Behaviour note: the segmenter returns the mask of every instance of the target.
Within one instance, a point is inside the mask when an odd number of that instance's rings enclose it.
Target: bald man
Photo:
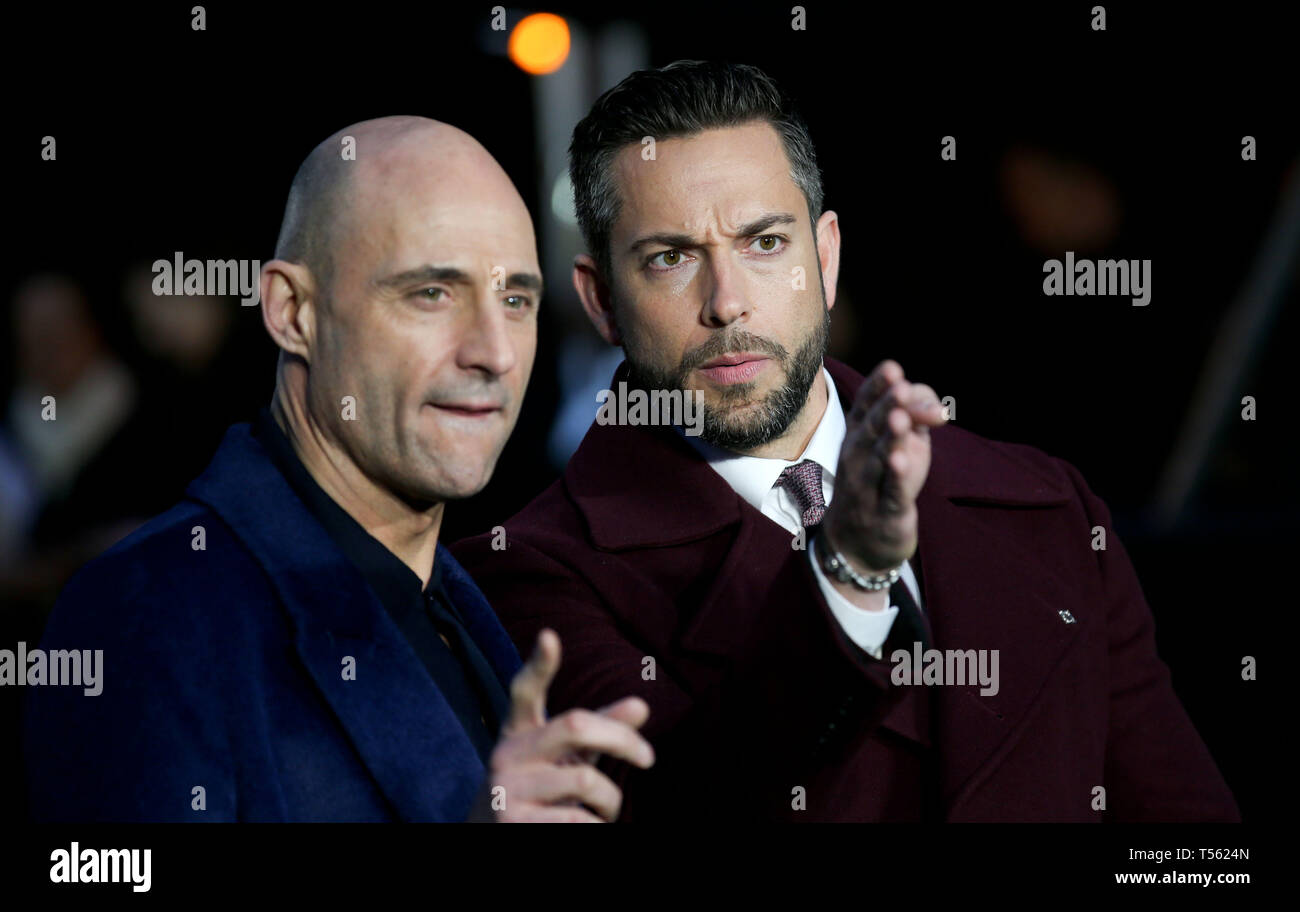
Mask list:
[[[603,754],[647,768],[654,754],[638,732],[649,710],[639,697],[546,719],[546,690],[560,663],[559,640],[544,630],[526,666],[475,584],[439,542],[444,505],[482,489],[518,416],[534,357],[541,281],[530,214],[507,176],[477,140],[453,127],[423,118],[390,117],[349,126],[324,141],[305,159],[292,184],[274,259],[263,266],[260,289],[264,324],[280,349],[273,400],[254,422],[231,427],[206,471],[187,488],[184,500],[84,567],[63,591],[39,648],[46,686],[32,686],[24,722],[32,817],[58,821],[613,820],[622,795],[593,764]],[[97,678],[93,688],[51,684],[60,661],[65,681],[76,658]]]

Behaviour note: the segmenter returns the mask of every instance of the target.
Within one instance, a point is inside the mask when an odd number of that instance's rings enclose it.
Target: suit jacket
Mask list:
[[[185,499],[79,570],[60,596],[42,639],[42,649],[103,649],[102,694],[88,697],[80,687],[31,687],[24,722],[32,815],[36,820],[113,821],[455,821],[465,819],[485,777],[484,765],[448,703],[363,577],[307,509],[245,424],[231,426],[207,470],[187,487]],[[439,547],[446,587],[470,633],[507,689],[521,660],[475,584],[445,549]],[[344,679],[345,666],[354,663],[355,680]],[[207,809],[196,808],[200,788]],[[205,548],[195,550],[201,528]]]
[[[649,772],[607,762],[604,766],[625,788],[623,819],[696,819],[709,816],[797,820],[915,819],[918,810],[889,806],[894,776],[911,763],[900,744],[933,758],[938,819],[953,821],[1239,820],[1235,800],[1171,688],[1169,671],[1156,654],[1151,613],[1107,510],[1073,466],[1029,446],[994,442],[952,425],[932,431],[932,465],[919,501],[918,577],[935,649],[998,649],[1000,685],[997,695],[981,696],[979,685],[916,687],[890,681],[892,641],[878,662],[847,639],[822,598],[807,559],[786,531],[748,504],[671,428],[593,425],[559,480],[505,525],[507,548],[495,552],[487,535],[453,545],[518,644],[530,643],[543,625],[562,636],[563,662],[550,694],[550,709],[595,708],[636,693],[652,707],[645,732],[658,754]],[[826,360],[847,412],[864,377],[848,367]],[[1092,549],[1094,526],[1107,528],[1107,550]],[[1094,809],[1099,787],[1104,788],[1105,811]]]

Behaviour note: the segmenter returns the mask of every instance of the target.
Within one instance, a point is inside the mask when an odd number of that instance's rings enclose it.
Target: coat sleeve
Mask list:
[[[237,819],[232,761],[218,695],[222,688],[218,663],[208,654],[200,627],[182,621],[186,602],[149,581],[144,571],[102,562],[88,566],[67,585],[55,607],[39,646],[45,650],[102,650],[100,693],[91,696],[77,686],[34,686],[26,696],[23,747],[28,774],[30,814],[38,822],[229,822]],[[205,809],[195,808],[200,795]]]
[[[1112,525],[1108,506],[1092,493],[1076,468],[1063,460],[1057,460],[1069,475],[1082,500],[1091,527],[1100,526],[1106,530],[1106,549],[1096,551],[1108,604],[1106,617],[1109,654],[1109,719],[1106,753],[1107,820],[1114,822],[1240,822],[1240,815],[1235,799],[1173,689],[1169,669],[1156,653],[1154,620],[1131,561]]]

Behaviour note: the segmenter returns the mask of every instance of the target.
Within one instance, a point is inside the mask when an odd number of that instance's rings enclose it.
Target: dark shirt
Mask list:
[[[437,546],[433,569],[428,585],[422,587],[420,578],[389,549],[372,536],[322,489],[299,459],[290,441],[265,406],[254,423],[254,433],[279,469],[338,546],[355,565],[406,638],[459,720],[486,765],[508,706],[508,698],[492,668],[465,629],[463,621],[442,584],[443,546]]]

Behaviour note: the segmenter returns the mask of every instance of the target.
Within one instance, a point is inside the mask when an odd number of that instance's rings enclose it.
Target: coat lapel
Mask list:
[[[1054,509],[1071,502],[1073,494],[1064,484],[971,433],[952,425],[932,431],[932,466],[918,501],[919,550],[915,562],[934,649],[999,649],[999,692],[982,697],[979,686],[932,688],[933,734],[939,745],[944,794],[953,805],[994,767],[999,749],[1032,709],[1034,698],[1085,625],[1065,623],[1059,615],[1054,594],[1069,595],[1069,585],[1025,542],[1009,541],[989,509]],[[681,642],[682,648],[726,658],[734,652],[747,619],[737,617],[737,605],[771,602],[777,563],[761,557],[773,554],[766,526],[780,529],[747,504],[670,428],[593,427],[566,470],[565,484],[584,516],[593,543],[601,550],[617,551],[685,544],[736,526],[727,554],[704,571],[716,574]],[[844,364],[825,359],[847,414],[864,377]],[[919,741],[930,739],[896,711],[885,717],[886,725]]]
[[[671,427],[593,426],[565,470],[565,484],[583,516],[595,548],[613,552],[683,546],[739,526],[721,562],[686,568],[685,577],[711,572],[714,576],[679,644],[685,650],[729,658],[736,650],[737,625],[736,608],[752,585],[762,587],[762,569],[745,560],[752,559],[753,522],[742,522],[746,510],[766,523]],[[701,561],[711,560],[703,551],[687,550]],[[625,367],[621,367],[613,382],[617,384]]]
[[[522,663],[515,646],[481,591],[450,551],[440,543],[438,547],[438,559],[442,565],[442,579],[446,592],[464,621],[467,630],[489,663],[507,693],[512,680]]]
[[[778,606],[783,611],[802,606],[814,611],[818,608],[810,577],[791,561],[807,559],[792,549],[789,533],[739,496],[673,428],[613,426],[593,426],[566,470],[565,483],[585,520],[596,548],[611,551],[664,548],[700,541],[725,530],[732,535],[725,545],[685,550],[692,560],[686,576],[712,575],[707,588],[677,644],[681,650],[730,662],[743,651],[741,639],[763,626],[763,619],[743,606]],[[906,713],[890,711],[881,723],[901,734],[925,743],[929,738]],[[841,396],[851,395],[863,378],[855,374],[856,382],[834,376]],[[888,675],[868,676],[868,685],[888,690]],[[840,646],[847,658],[855,653],[845,636]],[[623,380],[623,366],[612,382]]]
[[[455,714],[363,578],[296,495],[244,423],[230,428],[210,466],[187,489],[188,496],[211,507],[229,526],[266,570],[296,629],[296,650],[365,764],[402,820],[460,820],[466,816],[485,769]],[[469,579],[452,560],[449,592],[467,612],[472,634],[499,675],[505,673],[511,660],[498,632],[484,636],[486,601],[466,597]],[[342,678],[344,657],[356,659],[355,681]]]

